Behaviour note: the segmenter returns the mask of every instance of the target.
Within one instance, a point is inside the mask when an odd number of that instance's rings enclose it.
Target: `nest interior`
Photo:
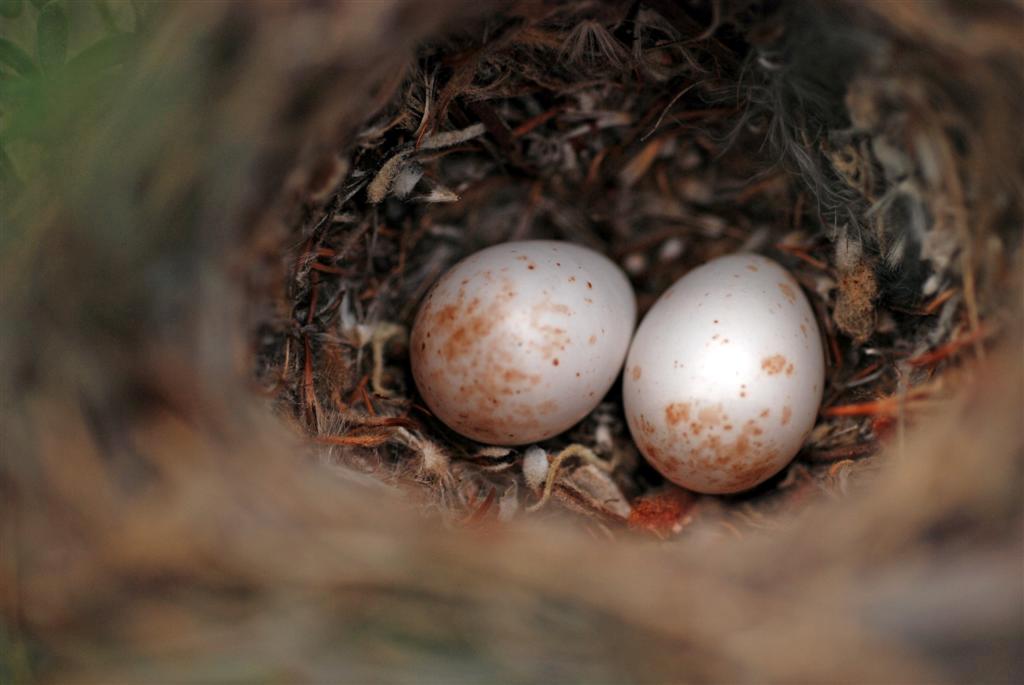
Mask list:
[[[4,382],[19,398],[4,418],[9,442],[3,467],[2,666],[12,679],[460,681],[1012,680],[1023,677],[1021,567],[1020,241],[1024,152],[1013,128],[1023,112],[1021,12],[1011,4],[714,2],[379,3],[339,6],[261,4],[171,7],[153,16],[136,60],[44,170],[45,181],[17,189],[4,311],[10,311]],[[600,249],[629,273],[643,313],[674,280],[709,258],[742,250],[764,253],[789,267],[813,303],[826,344],[829,378],[821,416],[808,442],[789,468],[754,491],[730,497],[697,497],[667,484],[640,458],[623,421],[617,385],[584,422],[534,449],[474,444],[443,427],[418,402],[407,361],[407,331],[421,296],[446,268],[485,245],[531,237],[567,240]]]
[[[280,250],[287,258],[262,311],[254,313],[257,382],[276,400],[280,413],[303,424],[332,462],[397,484],[419,482],[423,496],[452,518],[514,517],[524,504],[535,510],[550,498],[597,521],[674,534],[708,514],[746,521],[806,499],[808,492],[837,489],[875,465],[874,456],[902,414],[950,390],[943,371],[962,350],[978,355],[1001,315],[989,304],[1006,279],[999,259],[974,254],[961,168],[982,143],[970,114],[955,109],[960,94],[917,74],[892,74],[892,65],[908,58],[909,50],[862,29],[841,31],[843,13],[806,7],[797,12],[754,3],[681,7],[673,3],[612,3],[595,5],[511,6],[497,16],[479,17],[422,44],[378,95],[379,104],[344,148],[325,152],[301,188],[302,207]],[[526,455],[539,453],[468,442],[430,417],[410,380],[405,346],[414,310],[431,284],[459,259],[488,244],[527,239],[563,239],[601,250],[627,270],[638,295],[641,315],[668,286],[696,265],[723,254],[755,250],[788,265],[811,298],[827,342],[830,368],[823,413],[800,457],[770,483],[741,497],[693,500],[646,468],[624,426],[618,385],[583,423],[542,447],[558,467],[532,466]],[[1018,207],[1007,207],[1006,223],[991,236],[1001,246],[1013,243]]]

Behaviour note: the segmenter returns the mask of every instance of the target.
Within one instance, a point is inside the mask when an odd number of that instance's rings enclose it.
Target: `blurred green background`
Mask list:
[[[0,185],[0,194],[10,201],[29,180],[59,164],[62,146],[75,129],[74,124],[102,102],[116,82],[116,75],[130,59],[138,39],[144,32],[156,5],[126,0],[0,0]]]

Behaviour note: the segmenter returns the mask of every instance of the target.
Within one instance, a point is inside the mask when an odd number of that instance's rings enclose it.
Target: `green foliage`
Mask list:
[[[32,76],[36,71],[36,67],[32,58],[26,53],[15,43],[5,38],[0,37],[0,64],[11,68],[17,74],[24,76]]]
[[[118,71],[131,60],[139,34],[118,29],[119,18],[105,0],[74,4],[61,0],[0,0],[0,29],[21,28],[19,36],[0,35],[0,196],[4,202],[23,185],[23,179],[60,149],[60,143],[74,130],[72,125],[85,107],[95,109],[103,94],[111,89]],[[70,45],[85,46],[69,54]],[[132,26],[141,25],[135,13]],[[125,11],[135,6],[121,5]]]
[[[36,45],[38,62],[48,70],[63,65],[66,59],[68,40],[68,19],[63,7],[58,3],[51,3],[43,8],[40,12],[37,19],[37,40]]]
[[[21,15],[23,3],[22,0],[0,0],[0,17],[11,19],[16,18]]]

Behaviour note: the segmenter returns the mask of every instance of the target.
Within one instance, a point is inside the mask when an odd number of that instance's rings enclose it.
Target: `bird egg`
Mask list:
[[[528,444],[560,434],[586,416],[608,391],[621,370],[636,320],[635,296],[623,271],[605,256],[579,245],[555,241],[522,241],[494,245],[468,256],[446,272],[427,294],[417,314],[411,334],[410,349],[413,376],[424,401],[434,415],[458,433],[481,442],[498,445]]]
[[[812,307],[793,276],[776,262],[755,254],[736,254],[711,260],[678,280],[658,299],[639,325],[628,355],[623,386],[625,415],[631,432],[641,453],[664,477],[689,490],[715,494],[733,493],[756,486],[784,468],[798,452],[816,422],[825,380],[824,353]]]

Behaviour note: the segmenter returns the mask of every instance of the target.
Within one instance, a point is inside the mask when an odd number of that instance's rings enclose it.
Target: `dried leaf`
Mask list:
[[[406,145],[385,162],[367,188],[367,200],[373,204],[378,204],[386,198],[408,163],[409,158],[418,151],[410,145]],[[479,123],[459,130],[440,133],[428,136],[421,143],[418,150],[434,150],[462,143],[482,135],[485,131],[484,125]],[[452,202],[459,198],[450,191],[442,190],[433,198],[427,201],[438,202]]]
[[[386,198],[395,179],[401,171],[408,158],[415,152],[410,148],[397,153],[385,162],[367,188],[367,199],[372,204],[378,204]]]
[[[430,189],[427,194],[419,195],[409,198],[413,201],[431,204],[440,203],[450,203],[459,201],[460,197],[451,190],[441,186]]]
[[[575,470],[563,483],[572,488],[589,500],[592,507],[613,517],[625,520],[630,516],[631,508],[615,481],[605,472],[599,469],[594,464],[587,464]]]

